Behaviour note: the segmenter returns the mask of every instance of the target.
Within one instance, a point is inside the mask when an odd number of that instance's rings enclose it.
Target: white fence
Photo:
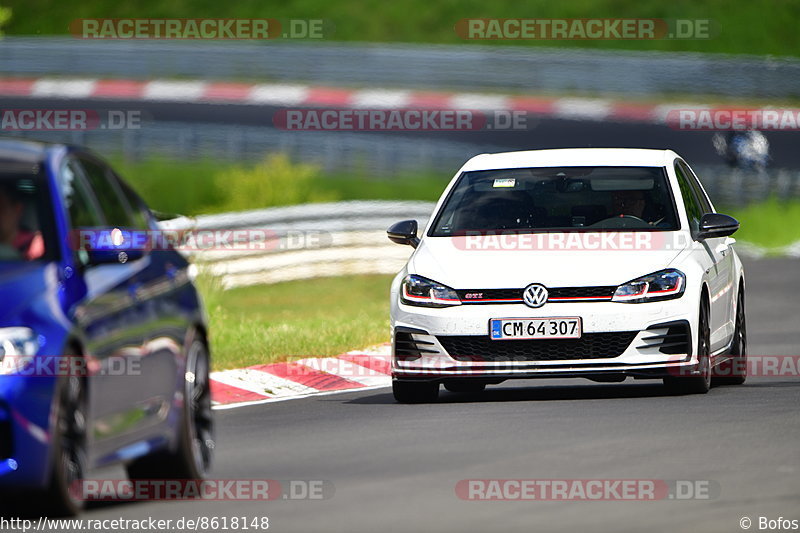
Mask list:
[[[303,205],[234,213],[175,219],[161,223],[165,229],[192,230],[198,234],[202,232],[218,240],[217,244],[207,245],[193,249],[183,248],[184,252],[206,271],[221,278],[223,287],[227,288],[330,276],[360,274],[393,274],[400,271],[412,248],[391,243],[386,236],[386,229],[396,221],[413,218],[423,228],[435,204],[428,202],[400,201],[351,201],[345,202]],[[225,230],[242,230],[242,239],[232,244],[233,235]]]

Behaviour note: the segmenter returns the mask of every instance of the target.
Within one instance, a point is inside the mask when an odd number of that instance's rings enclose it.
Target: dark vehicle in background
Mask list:
[[[763,171],[767,166],[770,160],[770,149],[768,140],[762,132],[755,130],[745,130],[743,131],[729,131],[724,134],[720,133],[715,134],[712,140],[716,152],[725,160],[729,167],[750,170]]]

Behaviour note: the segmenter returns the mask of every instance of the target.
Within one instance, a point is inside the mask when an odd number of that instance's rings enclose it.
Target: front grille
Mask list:
[[[458,290],[456,291],[463,304],[478,303],[496,303],[495,300],[511,300],[515,302],[521,302],[523,289],[478,289],[474,290]],[[487,302],[488,299],[492,302]]]
[[[549,298],[581,298],[604,297],[611,298],[614,294],[617,288],[616,286],[597,286],[593,287],[570,287],[549,289]]]
[[[579,339],[537,340],[515,340],[493,341],[487,336],[438,336],[437,338],[449,355],[458,361],[487,362],[526,361],[547,361],[614,358],[621,356],[639,332],[586,333]]]
[[[523,301],[522,296],[524,289],[464,289],[456,291],[463,304],[486,304],[509,303],[518,303]],[[616,286],[590,286],[586,287],[568,287],[548,288],[549,297],[548,302],[555,303],[562,301],[578,301],[582,299],[592,300],[603,299],[610,300],[617,288]]]

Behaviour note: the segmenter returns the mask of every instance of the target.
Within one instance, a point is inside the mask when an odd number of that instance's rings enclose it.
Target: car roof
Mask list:
[[[671,165],[673,160],[679,156],[671,150],[616,148],[570,148],[566,149],[558,149],[536,150],[483,154],[473,157],[462,167],[461,171],[471,171],[510,168],[578,166],[661,166]]]
[[[45,160],[49,151],[55,148],[62,147],[65,145],[20,139],[4,138],[0,140],[0,162],[21,163],[40,163]]]

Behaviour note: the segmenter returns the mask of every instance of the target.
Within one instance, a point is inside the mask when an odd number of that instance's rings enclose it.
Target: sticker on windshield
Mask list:
[[[500,179],[495,179],[493,183],[493,188],[511,188],[515,187],[516,180],[513,178],[504,178]]]

